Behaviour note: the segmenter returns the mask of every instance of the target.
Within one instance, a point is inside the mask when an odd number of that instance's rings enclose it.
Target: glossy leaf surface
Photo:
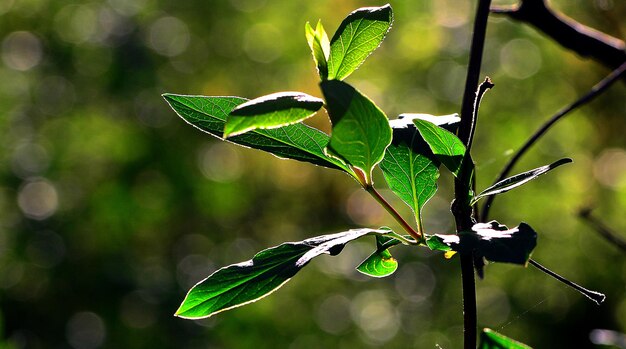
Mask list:
[[[414,119],[413,121],[421,135],[428,145],[433,153],[455,176],[459,174],[465,152],[465,147],[459,138],[447,130],[428,121],[420,119]]]
[[[371,176],[373,168],[383,159],[384,154],[392,139],[392,133],[387,117],[372,101],[348,84],[337,80],[321,81],[321,88],[325,98],[328,112],[332,122],[332,133],[327,147],[328,153],[335,155],[342,159],[347,163],[359,169],[364,173],[366,182],[371,185]]]
[[[396,243],[397,240],[386,236],[378,235],[376,236],[377,246],[377,250],[362,262],[356,269],[360,272],[366,275],[379,278],[388,276],[394,273],[398,267],[398,262],[391,254],[388,248],[384,247],[389,243]]]
[[[380,165],[386,181],[393,192],[399,197],[412,209],[419,224],[422,209],[425,204],[437,191],[437,180],[439,176],[438,168],[440,163],[417,131],[411,119],[404,120],[398,119],[390,121],[393,131],[393,139],[391,145],[387,148],[384,158]]]
[[[256,129],[268,129],[277,128],[297,123],[305,119],[314,115],[323,105],[324,101],[320,99],[301,92],[279,92],[248,101],[239,105],[232,110],[227,118],[224,128],[224,138],[235,136]]]
[[[332,79],[341,80],[345,78],[358,68],[364,61],[382,42],[385,36],[392,26],[393,16],[391,5],[387,5],[380,7],[370,7],[357,9],[348,15],[343,21],[333,36],[330,43],[330,56],[328,62],[328,79]]]
[[[176,316],[193,319],[204,318],[220,312],[254,302],[268,295],[279,288],[304,267],[312,259],[322,254],[338,255],[347,243],[366,235],[383,235],[391,232],[387,230],[357,229],[341,233],[320,236],[297,242],[284,243],[257,253],[251,260],[221,268],[193,287],[188,293],[180,307],[176,312]]]
[[[536,244],[537,235],[535,231],[525,223],[522,223],[517,227],[510,229],[494,221],[491,222],[475,224],[472,229],[472,232],[466,232],[456,235],[432,235],[427,237],[427,245],[432,249],[446,251],[451,250],[459,252],[465,252],[474,251],[474,254],[481,256],[489,261],[494,262],[510,263],[522,265],[526,265]]]
[[[496,183],[479,194],[474,198],[472,204],[476,202],[480,199],[487,196],[500,194],[518,187],[566,163],[571,163],[573,159],[563,158],[549,165],[544,166],[512,176]]]
[[[330,42],[328,36],[319,20],[316,27],[314,30],[308,21],[305,26],[305,34],[317,69],[321,79],[326,80],[328,76],[328,68],[327,64],[330,54]]]
[[[505,336],[490,329],[486,328],[481,332],[480,341],[478,349],[533,349],[526,345]]]
[[[323,150],[329,140],[328,135],[314,128],[300,123],[276,129],[258,130],[229,138],[228,141],[244,146],[266,151],[279,157],[293,159],[331,168],[340,169],[353,175],[353,171],[340,161],[325,154]],[[247,99],[236,97],[216,97],[164,94],[163,96],[172,108],[183,120],[195,127],[216,137],[221,138],[227,117],[236,106],[245,103]]]

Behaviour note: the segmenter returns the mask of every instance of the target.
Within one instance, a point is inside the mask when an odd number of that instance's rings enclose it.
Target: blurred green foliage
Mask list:
[[[187,290],[218,267],[247,259],[265,247],[357,226],[390,225],[392,220],[347,175],[220,142],[178,120],[159,95],[164,92],[255,97],[282,90],[299,90],[318,97],[317,76],[304,35],[304,22],[321,19],[330,33],[353,8],[383,4],[375,1],[308,1],[226,0],[222,1],[110,0],[83,1],[3,0],[0,9],[0,346],[11,348],[275,348],[460,347],[462,323],[458,262],[418,248],[415,254],[398,253],[399,271],[387,279],[368,279],[353,269],[368,253],[371,244],[350,246],[340,257],[322,257],[279,292],[255,304],[196,323],[172,317]],[[478,283],[479,324],[536,347],[591,347],[587,334],[596,327],[626,332],[626,262],[623,255],[578,220],[574,212],[587,204],[618,231],[626,227],[626,192],[625,85],[620,82],[593,103],[575,112],[547,135],[517,168],[517,173],[568,156],[576,162],[571,166],[497,199],[491,216],[511,226],[525,220],[540,233],[534,258],[574,281],[607,294],[607,301],[599,307],[532,268],[503,265],[488,266],[486,279]],[[602,66],[572,54],[529,27],[501,18],[490,18],[483,71],[497,84],[483,101],[474,147],[479,190],[491,184],[499,169],[527,135],[563,105],[571,102],[609,72]],[[459,111],[474,3],[462,0],[390,1],[396,14],[394,26],[381,48],[349,79],[391,116],[406,112],[447,114]],[[620,38],[625,34],[626,2],[607,0],[553,0],[553,5],[575,19]],[[453,189],[445,184],[423,213],[428,233],[451,232],[453,221],[448,209]],[[328,131],[328,118],[319,115],[310,122]],[[385,193],[399,207],[404,204]],[[374,180],[384,183],[380,172]]]

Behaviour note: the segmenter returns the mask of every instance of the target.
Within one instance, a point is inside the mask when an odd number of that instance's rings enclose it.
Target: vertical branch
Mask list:
[[[469,148],[475,121],[474,106],[476,99],[475,91],[478,85],[488,18],[491,0],[479,0],[475,16],[467,75],[461,109],[461,120],[458,133],[460,140]],[[473,254],[469,252],[460,255],[463,293],[464,343],[464,349],[476,349],[477,337],[477,323],[475,281],[473,266]],[[468,231],[473,226],[472,210],[469,204],[469,199],[472,171],[463,171],[462,178],[455,179],[455,199],[452,205],[452,211],[455,217],[457,232]],[[468,153],[464,161],[471,161]]]

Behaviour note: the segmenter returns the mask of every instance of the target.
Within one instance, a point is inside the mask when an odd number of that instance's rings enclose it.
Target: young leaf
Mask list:
[[[477,349],[532,349],[531,347],[509,338],[490,329],[486,328],[481,332],[480,338],[480,343]]]
[[[386,149],[392,141],[392,132],[387,117],[372,101],[348,84],[337,80],[327,80],[320,83],[323,94],[326,100],[328,112],[332,122],[332,133],[327,148],[331,154],[336,155],[364,173],[364,185],[372,185],[371,177],[373,168],[382,160]]]
[[[227,118],[224,128],[224,138],[235,136],[256,129],[269,129],[282,127],[288,125],[297,123],[315,114],[323,105],[324,101],[318,98],[299,92],[279,92],[254,99],[239,105],[232,110]]]
[[[309,22],[306,23],[305,28],[305,34],[315,62],[319,74],[322,80],[326,80],[328,76],[328,69],[327,64],[330,53],[330,42],[328,36],[323,27],[320,20],[318,22],[315,31],[311,26]]]
[[[475,255],[483,257],[489,261],[493,262],[510,263],[522,265],[526,265],[536,244],[537,235],[535,231],[525,223],[522,223],[517,227],[510,229],[503,225],[501,225],[495,221],[487,223],[479,223],[474,225],[471,232],[467,232],[456,235],[442,235],[436,234],[427,237],[427,245],[434,250],[441,250],[446,251],[446,245],[451,250],[461,252],[474,251]]]
[[[285,243],[259,252],[251,260],[221,268],[197,284],[190,290],[176,313],[178,317],[193,319],[205,318],[220,312],[245,305],[256,301],[268,295],[286,283],[312,259],[322,254],[338,255],[347,243],[366,235],[382,235],[390,233],[390,230],[356,229],[345,232],[315,237],[298,242]]]
[[[371,277],[381,278],[388,276],[392,274],[397,270],[398,266],[397,259],[393,258],[389,250],[386,249],[381,251],[376,251],[363,261],[356,269],[360,272]]]
[[[330,168],[340,169],[354,176],[354,172],[342,162],[325,154],[323,150],[329,139],[328,135],[318,130],[303,124],[294,124],[277,129],[263,130],[257,130],[229,138],[231,142],[245,146],[266,151],[282,158],[288,158],[311,163]],[[227,116],[236,106],[245,103],[247,99],[236,97],[213,97],[167,94],[162,95],[175,112],[184,120],[193,126],[218,138],[222,136]]]
[[[343,80],[360,66],[364,61],[382,42],[385,36],[390,29],[393,19],[392,7],[388,4],[381,7],[370,7],[358,9],[348,15],[343,21],[333,36],[330,43],[330,56],[328,62],[328,79]]]
[[[377,250],[357,266],[356,270],[368,276],[380,278],[388,276],[394,273],[398,267],[398,262],[394,259],[389,251],[388,247],[392,246],[399,242],[395,238],[381,235],[377,235],[376,240]]]
[[[459,138],[450,132],[430,122],[420,119],[414,119],[413,121],[421,135],[437,158],[456,176],[459,174],[465,153],[465,147]]]
[[[518,187],[566,163],[571,163],[573,159],[567,158],[563,158],[551,164],[518,174],[498,182],[486,189],[473,198],[471,205],[475,203],[480,199],[487,196],[500,194]]]
[[[439,162],[433,155],[428,146],[421,138],[411,120],[407,120],[411,125],[404,124],[404,120],[390,120],[393,131],[393,139],[391,144],[387,149],[383,160],[380,165],[385,179],[392,191],[399,197],[413,210],[418,226],[421,226],[421,211],[425,203],[437,192],[437,180],[439,176]]]

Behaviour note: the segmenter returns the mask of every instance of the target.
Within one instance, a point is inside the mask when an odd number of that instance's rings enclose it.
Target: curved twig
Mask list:
[[[537,130],[524,144],[508,162],[500,173],[494,184],[506,178],[514,166],[529,149],[532,145],[536,143],[540,137],[544,135],[549,129],[552,126],[570,112],[583,105],[591,101],[603,92],[617,80],[625,76],[626,68],[626,63],[623,63],[621,66],[592,87],[590,91],[571,104],[561,109]],[[495,195],[487,198],[483,208],[480,221],[484,222],[488,220],[489,211],[496,196]]]

